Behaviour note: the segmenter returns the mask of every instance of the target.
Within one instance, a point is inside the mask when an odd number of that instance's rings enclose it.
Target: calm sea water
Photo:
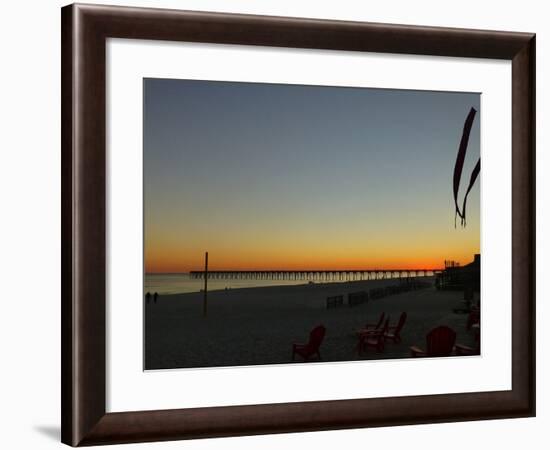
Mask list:
[[[204,286],[204,280],[198,279],[192,279],[189,274],[184,273],[182,274],[145,274],[145,292],[164,294],[172,294],[198,292],[202,290]],[[208,291],[241,288],[307,284],[310,280],[272,280],[250,279],[208,279]],[[343,282],[336,279],[332,281],[322,281],[325,282]],[[316,279],[315,282],[320,282]]]
[[[145,292],[164,294],[171,294],[197,292],[204,288],[204,280],[190,278],[189,274],[145,274]],[[228,279],[208,279],[208,291],[241,288],[306,284],[308,280],[282,280]]]

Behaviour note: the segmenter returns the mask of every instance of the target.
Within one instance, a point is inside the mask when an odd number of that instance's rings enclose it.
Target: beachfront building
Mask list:
[[[438,273],[436,279],[436,285],[437,289],[448,290],[462,290],[465,292],[465,296],[468,297],[474,293],[480,291],[480,254],[475,254],[472,262],[464,266],[461,266],[455,263],[446,261],[445,268],[442,272]]]

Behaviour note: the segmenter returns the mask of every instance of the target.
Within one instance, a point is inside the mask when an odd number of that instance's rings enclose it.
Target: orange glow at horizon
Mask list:
[[[422,208],[415,210],[404,208],[389,209],[385,205],[372,212],[352,210],[353,220],[345,221],[345,212],[326,219],[314,216],[304,207],[282,223],[273,219],[273,215],[249,214],[246,221],[239,215],[225,211],[224,217],[217,220],[204,220],[201,225],[177,214],[165,221],[151,220],[145,222],[145,273],[182,273],[204,269],[204,252],[209,251],[209,267],[213,270],[297,270],[441,269],[446,259],[456,261],[463,265],[473,261],[474,255],[480,252],[479,198],[473,197],[467,228],[454,228],[452,217]]]
[[[310,245],[291,242],[286,245],[274,245],[241,246],[237,252],[229,246],[207,245],[200,247],[170,243],[152,248],[146,248],[145,257],[145,273],[184,273],[196,270],[203,270],[204,262],[204,252],[209,250],[209,267],[213,270],[321,270],[412,269],[441,269],[444,265],[444,260],[454,260],[464,265],[472,261],[475,253],[480,253],[479,243],[461,239],[451,245],[435,239],[432,243],[419,239],[415,242],[407,243],[399,243],[395,246],[385,245],[383,241],[373,242],[366,245],[355,245],[349,242],[340,244],[336,242]]]
[[[249,270],[266,271],[290,271],[295,270],[299,271],[346,270],[380,270],[415,269],[438,270],[444,268],[444,257],[439,258],[422,260],[410,260],[400,263],[395,261],[390,263],[374,263],[370,264],[363,262],[354,263],[316,264],[309,265],[305,264],[300,265],[296,264],[276,265],[272,264],[240,265],[222,265],[209,263],[209,270],[245,271]],[[152,269],[146,266],[146,273],[152,274],[173,273],[187,273],[193,271],[200,271],[204,269],[204,262],[195,266],[183,266],[176,261],[172,262],[168,260],[153,266]],[[463,265],[472,262],[474,254],[472,256],[463,260],[454,260]]]

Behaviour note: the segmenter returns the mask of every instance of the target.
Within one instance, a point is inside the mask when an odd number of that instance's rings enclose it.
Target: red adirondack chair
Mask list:
[[[415,346],[409,348],[413,357],[434,357],[449,356],[453,351],[456,339],[456,332],[447,326],[440,326],[433,329],[427,334],[426,339],[427,349],[423,350]]]
[[[384,335],[388,332],[389,324],[389,316],[385,322],[383,328],[376,330],[369,330],[364,332],[359,335],[359,340],[357,348],[359,354],[362,354],[368,347],[374,348],[378,352],[383,352],[385,343],[384,340]]]
[[[320,360],[321,360],[320,350],[319,349],[322,342],[326,333],[326,329],[323,325],[319,325],[313,329],[310,333],[309,342],[304,344],[302,343],[293,343],[292,358],[293,362],[295,359],[295,355],[298,354],[306,361],[315,356]]]
[[[394,326],[390,326],[388,331],[384,335],[384,340],[391,340],[395,343],[401,342],[401,338],[400,334],[403,327],[405,323],[407,318],[407,312],[402,312],[399,319],[398,323]]]
[[[384,321],[385,316],[385,312],[382,312],[377,323],[367,323],[364,328],[361,329],[356,332],[358,336],[368,331],[379,330],[382,325]]]
[[[365,330],[374,329],[379,329],[382,325],[384,321],[385,316],[385,312],[382,312],[377,323],[376,324],[372,323],[367,323],[365,326]]]

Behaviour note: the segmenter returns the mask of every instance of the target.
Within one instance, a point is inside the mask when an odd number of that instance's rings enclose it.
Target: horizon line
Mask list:
[[[435,271],[442,270],[446,267],[431,268],[381,268],[359,269],[209,269],[208,272],[275,272],[353,272],[388,272],[411,271]],[[176,275],[180,274],[201,273],[206,272],[203,270],[190,270],[188,271],[178,271],[156,272],[143,272],[147,275],[162,274],[168,275],[172,274]]]

